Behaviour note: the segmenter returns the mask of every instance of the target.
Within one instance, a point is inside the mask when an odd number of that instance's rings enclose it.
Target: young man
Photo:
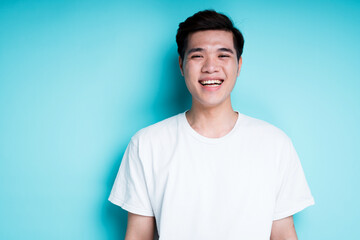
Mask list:
[[[154,231],[158,231],[159,239],[176,240],[262,239],[297,239],[292,217],[293,214],[314,203],[303,173],[300,162],[289,138],[281,131],[269,124],[246,116],[233,110],[230,95],[240,71],[242,62],[243,36],[226,16],[213,11],[200,11],[179,25],[176,39],[178,46],[180,69],[192,98],[192,105],[190,110],[141,130],[132,137],[123,159],[109,199],[129,212],[126,240],[144,239],[153,239]]]

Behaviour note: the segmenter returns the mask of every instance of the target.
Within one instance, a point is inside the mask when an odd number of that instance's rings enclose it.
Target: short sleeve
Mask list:
[[[305,177],[300,161],[291,141],[289,140],[285,143],[280,156],[280,169],[278,190],[276,200],[276,204],[274,213],[273,220],[281,219],[292,215],[304,209],[309,206],[314,204],[314,200],[312,196]]]
[[[108,200],[121,207],[125,210],[132,213],[145,216],[154,216],[150,202],[145,178],[143,166],[139,157],[139,149],[137,144],[132,140],[127,147],[124,155],[116,178],[110,195]]]

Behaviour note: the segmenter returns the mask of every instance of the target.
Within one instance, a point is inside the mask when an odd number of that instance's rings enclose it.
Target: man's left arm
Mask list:
[[[290,216],[288,217],[273,221],[271,233],[270,240],[298,240],[294,225],[293,218],[294,217]]]

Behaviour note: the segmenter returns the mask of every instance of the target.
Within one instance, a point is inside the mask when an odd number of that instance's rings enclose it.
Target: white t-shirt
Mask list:
[[[155,217],[160,240],[217,240],[235,239],[268,240],[270,236],[272,221],[290,216],[314,203],[299,160],[291,141],[282,131],[263,121],[252,118],[239,113],[238,119],[233,129],[222,138],[208,138],[201,135],[190,127],[184,112],[175,116],[143,129],[133,136],[125,153],[109,199],[110,201],[128,211],[136,214]]]

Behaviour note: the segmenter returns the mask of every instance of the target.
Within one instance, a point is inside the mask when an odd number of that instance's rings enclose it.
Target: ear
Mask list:
[[[179,60],[179,65],[182,76],[184,76],[183,67],[183,61],[181,57],[179,55],[178,62]]]
[[[238,67],[237,76],[239,76],[242,64],[242,58],[241,56],[238,62]]]

